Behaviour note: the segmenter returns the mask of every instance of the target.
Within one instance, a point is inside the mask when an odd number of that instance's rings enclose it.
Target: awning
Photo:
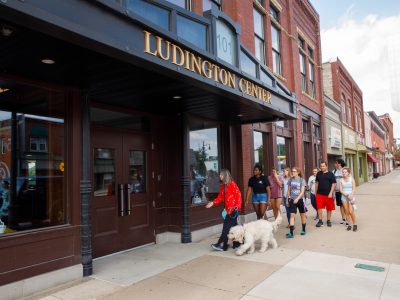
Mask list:
[[[371,153],[367,153],[367,156],[368,162],[372,162],[376,163],[378,161],[376,157]]]

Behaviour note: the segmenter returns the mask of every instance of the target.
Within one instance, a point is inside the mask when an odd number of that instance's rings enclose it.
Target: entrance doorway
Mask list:
[[[92,137],[92,172],[93,192],[91,198],[91,218],[93,242],[93,256],[97,257],[155,242],[151,180],[150,136],[148,132],[137,132],[133,133],[123,129],[109,128],[93,128],[91,133]]]

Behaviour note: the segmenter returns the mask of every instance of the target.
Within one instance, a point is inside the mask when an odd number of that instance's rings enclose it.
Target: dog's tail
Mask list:
[[[277,232],[278,228],[282,221],[281,213],[282,212],[278,211],[278,215],[276,219],[275,220],[272,225],[273,227],[273,232]]]

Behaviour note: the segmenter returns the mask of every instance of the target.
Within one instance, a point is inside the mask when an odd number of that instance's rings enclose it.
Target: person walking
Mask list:
[[[323,226],[322,215],[322,209],[326,209],[327,213],[327,226],[330,227],[332,226],[331,220],[332,210],[335,210],[335,206],[333,198],[333,194],[335,189],[336,183],[335,177],[333,173],[328,170],[327,162],[322,162],[320,165],[320,171],[317,173],[315,186],[316,192],[316,201],[319,221],[317,222],[316,227],[320,227]]]
[[[288,186],[288,182],[291,176],[290,167],[289,169],[288,167],[284,169],[283,174],[283,203],[285,207],[288,223],[287,228],[289,228],[290,224],[290,214],[289,205],[286,205],[287,201],[287,194]]]
[[[270,204],[273,210],[274,218],[276,219],[278,215],[279,210],[282,203],[282,195],[283,181],[283,177],[279,175],[278,174],[276,168],[272,168],[270,177],[269,175],[268,177],[271,187],[271,193]]]
[[[246,198],[246,204],[251,197],[252,201],[253,207],[258,219],[263,219],[264,215],[267,208],[267,204],[270,197],[270,184],[268,178],[262,174],[262,168],[260,164],[256,164],[253,170],[254,176],[251,177],[248,182],[248,186]]]
[[[339,224],[343,224],[347,223],[346,220],[346,215],[344,209],[342,205],[342,195],[339,190],[339,182],[342,177],[342,170],[346,165],[343,159],[337,159],[335,162],[335,169],[333,172],[334,175],[337,183],[335,188],[335,192],[336,206],[340,207],[340,209],[342,220]]]
[[[339,182],[339,190],[341,195],[342,205],[343,206],[347,222],[348,222],[347,229],[349,232],[352,228],[354,232],[358,230],[358,227],[356,223],[356,218],[354,210],[352,205],[355,203],[355,199],[354,195],[356,186],[354,178],[350,175],[352,170],[346,167],[342,171],[342,177]]]
[[[206,208],[210,208],[215,205],[216,206],[223,202],[225,208],[226,214],[224,219],[222,232],[220,237],[217,243],[210,245],[214,250],[221,251],[226,251],[228,247],[228,235],[230,228],[237,225],[237,218],[241,209],[242,203],[242,198],[241,193],[236,183],[232,179],[230,172],[226,169],[222,169],[219,175],[221,182],[220,188],[217,197],[206,205]],[[238,247],[240,243],[234,241],[233,246],[234,248]]]
[[[292,172],[293,176],[289,179],[288,184],[288,188],[286,196],[287,201],[286,205],[290,206],[289,207],[290,213],[290,232],[285,236],[288,238],[294,238],[294,223],[296,214],[298,209],[301,217],[302,227],[301,235],[306,235],[306,217],[305,212],[306,212],[304,200],[304,194],[306,186],[306,181],[302,177],[301,170],[297,167],[293,167]]]
[[[319,219],[318,218],[318,212],[316,204],[316,193],[315,188],[316,176],[318,172],[318,168],[316,166],[314,169],[313,167],[312,174],[314,174],[310,176],[308,180],[308,188],[310,192],[310,199],[312,207],[315,209],[316,215],[314,219],[315,220]]]

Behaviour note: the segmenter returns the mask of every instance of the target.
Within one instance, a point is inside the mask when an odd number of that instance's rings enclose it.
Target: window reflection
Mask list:
[[[157,25],[161,27],[166,30],[169,30],[169,11],[162,8],[156,5],[154,5],[142,0],[127,0],[126,4],[128,9]]]
[[[182,16],[177,15],[177,32],[178,36],[204,50],[206,50],[207,29],[205,25],[198,23]]]
[[[4,94],[0,95],[2,107],[10,107],[16,96],[23,101],[29,101],[30,105],[20,105],[22,111],[0,110],[0,140],[2,140],[0,158],[0,217],[6,226],[0,233],[10,233],[18,231],[62,224],[66,223],[66,202],[64,186],[65,184],[64,177],[66,165],[64,159],[64,147],[65,143],[64,126],[64,93],[52,92],[42,89],[19,86],[14,84],[12,94]]]
[[[277,139],[277,163],[278,161],[277,169],[279,174],[283,174],[283,170],[287,165],[287,160],[286,143],[286,139],[283,137],[278,136]]]
[[[113,149],[95,148],[94,153],[94,196],[108,196],[115,195],[115,150]]]
[[[217,128],[208,128],[210,129],[194,130],[190,131],[190,177],[191,184],[190,185],[191,198],[192,204],[200,204],[208,201],[208,199],[213,197],[215,193],[218,193],[220,184],[219,173],[218,139],[218,132]]]
[[[129,153],[129,183],[131,184],[132,192],[137,193],[142,193],[146,192],[146,159],[145,152],[141,151],[131,150]]]
[[[262,133],[257,131],[254,131],[253,133],[254,145],[254,162],[260,164],[262,167],[263,165],[263,146]]]

